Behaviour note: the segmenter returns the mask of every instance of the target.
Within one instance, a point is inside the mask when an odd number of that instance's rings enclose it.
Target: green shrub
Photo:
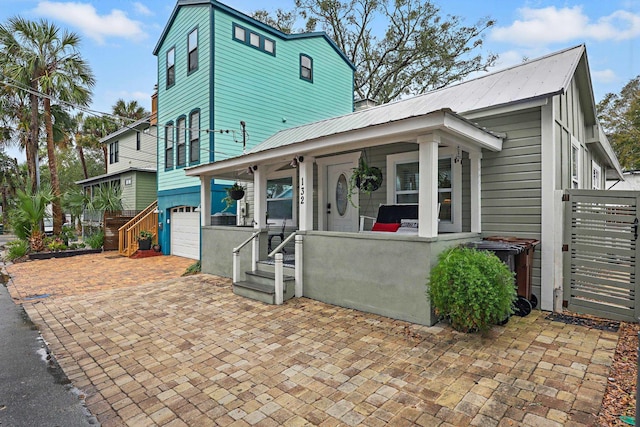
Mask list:
[[[53,251],[59,251],[66,250],[67,246],[61,238],[57,237],[55,237],[48,242],[46,246],[48,250]]]
[[[10,261],[20,258],[28,254],[29,248],[29,243],[25,240],[15,240],[5,243],[6,251],[5,258]]]
[[[104,243],[104,233],[101,231],[99,231],[85,238],[85,242],[93,249],[98,249],[102,247]]]
[[[199,260],[188,267],[184,273],[181,275],[184,276],[193,275],[199,273],[201,270],[201,264]]]
[[[514,284],[514,275],[504,263],[492,253],[487,251],[479,251],[469,248],[458,247],[447,250],[440,255],[438,264],[431,270],[428,286],[428,296],[437,315],[449,319],[453,328],[463,332],[469,332],[476,331],[485,332],[493,325],[509,316],[512,312],[512,304],[516,297],[516,292]]]

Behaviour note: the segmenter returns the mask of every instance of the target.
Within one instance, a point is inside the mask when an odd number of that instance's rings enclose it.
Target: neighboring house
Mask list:
[[[122,198],[123,210],[132,211],[140,211],[144,209],[156,200],[156,137],[157,127],[150,124],[150,118],[146,117],[120,129],[99,141],[107,148],[107,173],[94,177],[76,182],[84,188],[85,192],[92,195],[96,188],[103,184],[107,184],[118,187],[122,190]],[[94,218],[99,221],[101,214]],[[89,212],[84,215],[91,216]]]
[[[274,294],[273,302],[281,302],[279,269],[272,287],[256,284],[247,272],[264,268],[256,260],[266,259],[268,188],[284,178],[294,181],[296,189],[290,201],[295,230],[295,295],[423,324],[436,322],[425,295],[425,283],[439,253],[454,245],[493,235],[540,239],[533,265],[533,292],[543,310],[562,309],[562,192],[571,188],[604,188],[605,180],[622,176],[619,163],[598,124],[585,46],[581,45],[481,77],[418,96],[278,132],[245,154],[186,169],[187,176],[198,177],[205,188],[212,179],[239,179],[252,184],[253,198],[247,210],[255,228],[207,226],[211,193],[203,190],[199,203],[202,207],[202,271],[234,278],[234,292],[262,299],[261,293]],[[417,229],[407,220],[408,233],[359,231],[360,216],[376,216],[379,204],[417,204]],[[383,171],[383,186],[369,196],[354,194],[355,208],[348,200],[345,188],[361,156]],[[248,241],[253,242],[235,254],[233,249]],[[284,293],[292,295],[291,286]]]
[[[640,191],[640,171],[635,170],[631,171],[623,171],[623,180],[618,179],[614,180],[608,180],[606,184],[607,189],[615,190],[636,191]]]
[[[351,112],[353,108],[353,66],[324,33],[285,34],[214,0],[179,0],[154,50],[158,60],[158,181],[159,241],[164,253],[200,259],[200,210],[216,213],[224,209],[225,188],[231,185],[235,177],[202,185],[199,179],[184,174],[185,168],[237,156],[279,130]],[[208,207],[200,207],[201,195],[207,191]]]

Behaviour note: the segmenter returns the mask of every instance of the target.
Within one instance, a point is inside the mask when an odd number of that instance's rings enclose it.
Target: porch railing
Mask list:
[[[261,230],[254,232],[254,233],[237,247],[233,249],[233,264],[232,277],[233,283],[237,283],[240,279],[240,253],[241,249],[245,247],[248,243],[252,242],[252,265],[251,270],[255,272],[257,264],[259,253],[258,238],[261,234]]]
[[[275,259],[275,303],[279,305],[283,303],[284,295],[284,263],[282,251],[286,244],[295,238],[295,259],[294,272],[295,280],[295,297],[303,297],[302,268],[302,253],[303,237],[295,232],[291,234],[274,249],[267,256]],[[254,233],[237,247],[233,249],[233,264],[232,279],[235,284],[240,280],[241,269],[240,262],[240,251],[251,242],[252,246],[252,271],[256,271],[259,254],[259,245],[258,238],[261,233],[261,229]]]
[[[283,303],[284,293],[284,261],[282,251],[286,244],[295,238],[295,260],[294,264],[295,288],[295,297],[302,297],[302,236],[299,236],[296,230],[285,239],[273,250],[268,255],[269,258],[275,258],[275,304],[279,305]]]
[[[155,201],[124,225],[118,229],[119,237],[119,254],[128,257],[134,254],[138,249],[138,242],[137,238],[142,230],[149,231],[153,234],[152,241],[157,243],[158,227],[158,222],[157,201]]]

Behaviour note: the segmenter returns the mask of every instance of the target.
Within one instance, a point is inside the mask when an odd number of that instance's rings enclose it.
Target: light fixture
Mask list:
[[[293,168],[297,168],[298,164],[303,162],[304,158],[303,156],[295,156],[289,165]]]
[[[155,208],[153,212],[155,214],[159,214],[160,212],[161,211],[157,208]]]
[[[457,148],[457,154],[454,160],[454,163],[461,163],[462,159],[461,150],[459,145]]]
[[[200,212],[201,210],[200,205],[198,205],[194,210],[194,212]]]
[[[252,166],[249,166],[247,169],[247,171],[249,175],[253,175],[254,173],[258,168],[257,164]]]

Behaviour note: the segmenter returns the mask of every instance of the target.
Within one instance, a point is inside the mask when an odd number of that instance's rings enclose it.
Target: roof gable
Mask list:
[[[226,5],[215,0],[178,0],[167,22],[152,53],[157,56],[158,52],[177,16],[178,12],[181,7],[198,5],[209,5],[225,12],[243,21],[258,27],[273,36],[283,40],[288,40],[312,38],[323,38],[336,52],[352,70],[355,70],[355,66],[339,48],[331,38],[324,32],[314,32],[291,34],[287,34],[280,31]]]

